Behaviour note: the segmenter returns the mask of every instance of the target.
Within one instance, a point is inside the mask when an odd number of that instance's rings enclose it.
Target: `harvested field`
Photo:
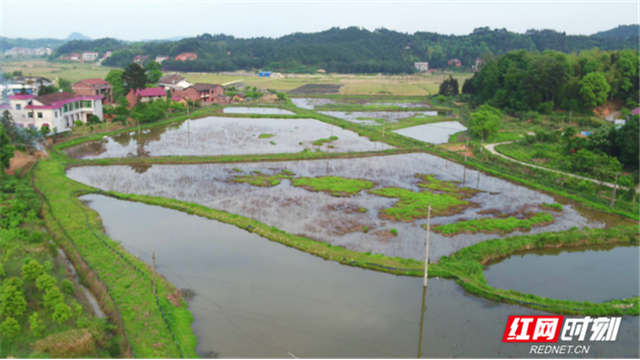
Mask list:
[[[343,85],[341,84],[307,84],[291,90],[287,93],[292,94],[306,94],[310,95],[327,94],[339,94],[340,90]]]

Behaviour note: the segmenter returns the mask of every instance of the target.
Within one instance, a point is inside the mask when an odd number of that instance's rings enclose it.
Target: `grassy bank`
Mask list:
[[[195,351],[196,339],[190,326],[193,319],[185,301],[179,296],[179,292],[168,282],[160,277],[157,283],[158,298],[153,294],[152,271],[145,263],[130,254],[116,242],[106,237],[98,214],[84,206],[75,196],[78,192],[92,190],[87,186],[74,182],[66,178],[63,163],[54,156],[40,162],[34,172],[34,184],[47,199],[51,207],[45,215],[45,221],[55,237],[61,239],[68,238],[86,262],[106,285],[119,311],[135,357],[160,358],[196,357]],[[179,299],[171,303],[169,296]]]
[[[324,192],[337,197],[348,196],[352,196],[357,194],[361,191],[373,188],[374,183],[370,181],[361,179],[354,179],[335,176],[320,176],[322,177],[311,178],[305,177],[293,179],[291,186],[302,187],[310,191],[320,192]]]
[[[455,223],[442,225],[437,225],[432,228],[434,232],[443,234],[445,236],[452,236],[463,233],[474,234],[478,233],[493,234],[507,234],[516,231],[529,231],[533,227],[548,225],[554,221],[554,217],[548,213],[540,212],[529,218],[520,219],[515,217],[499,218],[486,218],[463,221],[459,221]]]

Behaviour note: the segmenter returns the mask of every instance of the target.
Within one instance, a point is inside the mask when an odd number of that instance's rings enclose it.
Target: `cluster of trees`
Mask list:
[[[462,89],[462,93],[469,94],[476,103],[487,103],[501,109],[519,112],[533,110],[546,114],[556,108],[574,111],[589,111],[609,100],[623,100],[628,108],[638,107],[639,85],[639,64],[640,56],[637,50],[605,51],[594,49],[578,53],[566,54],[557,51],[529,52],[523,50],[513,51],[498,57],[486,57],[481,70],[465,82]]]
[[[440,84],[439,91],[439,95],[450,96],[454,96],[458,95],[459,91],[459,85],[458,80],[450,75],[448,79],[446,79]]]
[[[103,39],[91,41],[76,40],[59,47],[50,58],[54,59],[69,52],[91,50],[101,52],[109,49],[115,52],[103,61],[105,66],[126,67],[136,55],[149,55],[150,59],[160,55],[171,56],[162,64],[166,70],[215,72],[222,71],[261,69],[292,72],[314,72],[320,68],[329,72],[352,73],[411,73],[415,71],[413,63],[417,61],[428,61],[431,68],[447,67],[448,59],[459,58],[467,69],[475,63],[475,59],[489,54],[500,55],[512,50],[541,51],[548,49],[567,53],[596,47],[607,50],[624,49],[638,49],[638,36],[607,38],[596,36],[573,36],[551,30],[531,30],[524,34],[515,33],[502,29],[479,28],[469,35],[460,36],[421,32],[410,34],[383,29],[372,31],[355,27],[335,28],[316,33],[297,33],[277,38],[254,38],[244,39],[222,34],[216,35],[205,34],[176,41],[141,42],[127,43],[111,39]],[[172,60],[177,54],[190,51],[198,55],[197,60],[184,62]]]

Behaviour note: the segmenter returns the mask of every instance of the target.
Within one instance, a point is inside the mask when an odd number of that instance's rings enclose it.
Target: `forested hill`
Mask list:
[[[594,34],[594,36],[606,38],[622,39],[626,39],[630,37],[638,37],[640,33],[640,25],[634,24],[636,25],[621,25],[616,28],[605,31],[599,32]]]
[[[184,52],[192,52],[198,55],[198,60],[181,62],[169,59],[163,63],[164,70],[193,71],[229,71],[241,69],[266,69],[290,72],[313,72],[321,68],[329,72],[352,73],[409,73],[414,71],[412,62],[428,60],[431,69],[446,67],[449,59],[456,58],[462,61],[462,68],[470,68],[477,58],[489,53],[500,55],[512,50],[543,51],[549,49],[567,53],[595,48],[603,50],[638,49],[639,36],[620,39],[595,36],[569,35],[551,30],[530,30],[523,34],[516,33],[501,29],[478,28],[468,35],[461,36],[422,32],[409,34],[383,29],[372,31],[354,27],[344,29],[336,28],[316,33],[297,33],[277,38],[258,38],[242,39],[231,36],[206,34],[177,41],[127,43],[115,40],[73,41],[58,48],[50,59],[54,59],[74,51],[97,51],[116,50],[111,57],[104,61],[103,65],[123,67],[129,64],[135,55],[148,55],[150,60],[161,54],[172,57]],[[105,49],[105,43],[110,43],[111,49]]]

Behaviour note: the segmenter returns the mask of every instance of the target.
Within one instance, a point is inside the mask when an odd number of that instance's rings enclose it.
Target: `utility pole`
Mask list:
[[[383,119],[383,130],[382,134],[384,138],[385,135],[385,131],[386,119]]]
[[[465,152],[465,164],[467,161],[467,157],[469,149],[469,138],[467,137]]]
[[[611,209],[612,208],[615,207],[615,201],[617,186],[617,184],[619,173],[616,173],[616,175],[614,187],[612,197],[610,204]]]
[[[426,287],[423,287],[422,305],[421,314],[420,326],[419,345],[417,358],[419,359],[422,357],[422,353],[421,349],[423,333],[424,316],[426,311],[426,307],[425,303],[426,297]]]
[[[155,258],[155,251],[153,251],[153,257],[152,255],[153,261],[153,269],[152,267],[153,273],[153,286],[154,296],[156,293],[156,275]]]
[[[425,290],[426,290],[428,278],[428,274],[429,252],[429,248],[430,226],[431,206],[429,202],[428,207],[427,227],[426,244],[425,266],[424,279],[424,286]]]
[[[189,102],[187,99],[187,116],[189,120]]]

